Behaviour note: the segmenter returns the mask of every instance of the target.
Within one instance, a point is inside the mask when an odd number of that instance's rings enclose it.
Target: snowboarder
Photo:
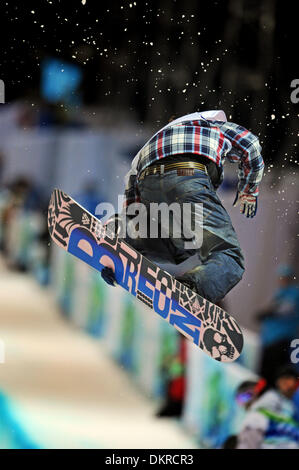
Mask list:
[[[258,137],[240,125],[228,122],[224,111],[208,111],[193,113],[174,120],[169,123],[159,131],[142,147],[133,160],[131,169],[126,178],[125,205],[126,210],[132,203],[141,202],[147,207],[154,202],[159,204],[165,202],[169,205],[175,202],[192,204],[196,222],[196,202],[203,205],[202,245],[193,249],[186,249],[184,236],[176,237],[170,232],[168,238],[127,238],[127,242],[155,263],[166,261],[178,264],[195,255],[196,265],[177,278],[201,296],[214,303],[220,300],[241,280],[244,270],[244,258],[229,216],[215,192],[223,180],[223,164],[225,159],[239,164],[239,182],[236,196],[233,205],[240,204],[240,211],[248,218],[254,217],[257,210],[258,187],[262,178],[264,166]],[[109,268],[104,268],[101,273],[105,281],[112,285],[115,284],[114,272]],[[163,221],[159,220],[160,228],[163,233]]]

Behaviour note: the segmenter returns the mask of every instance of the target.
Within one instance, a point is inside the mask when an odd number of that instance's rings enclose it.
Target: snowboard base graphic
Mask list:
[[[113,233],[109,233],[104,225],[69,196],[60,190],[56,189],[52,193],[48,211],[48,227],[51,238],[57,245],[80,259],[100,272],[106,265],[114,270],[117,283],[154,311],[207,354],[216,360],[224,362],[231,362],[237,359],[242,351],[243,343],[243,338],[241,330],[236,321],[227,313],[219,307],[203,298],[179,282],[175,278],[142,255],[128,244]]]

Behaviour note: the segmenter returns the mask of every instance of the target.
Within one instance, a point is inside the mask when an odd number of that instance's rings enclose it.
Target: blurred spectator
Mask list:
[[[8,254],[8,249],[10,241],[10,224],[15,216],[17,210],[21,209],[25,211],[34,211],[41,212],[44,208],[44,201],[41,192],[34,184],[24,177],[19,177],[8,185],[2,205],[1,210],[2,233],[1,236],[1,248],[5,254]],[[14,266],[23,270],[24,266]]]
[[[299,423],[299,386],[294,393],[293,399],[295,406],[295,416],[294,416],[297,422],[298,421]]]
[[[276,387],[280,393],[293,401],[295,409],[294,412],[294,419],[299,422],[299,374],[293,367],[287,366],[280,369],[277,374],[276,379]]]
[[[8,188],[10,192],[11,198],[11,205],[14,207],[21,207],[25,210],[37,210],[43,208],[43,198],[40,190],[29,180],[25,177],[19,177],[10,184]]]
[[[261,360],[260,375],[266,378],[269,384],[274,385],[276,373],[278,368],[290,362],[290,341],[299,335],[299,290],[298,286],[294,284],[294,270],[289,266],[285,265],[281,265],[278,270],[278,281],[279,285],[272,303],[267,310],[259,313],[257,318],[261,325],[261,332],[262,354]]]
[[[289,380],[284,380],[283,376],[279,376],[277,380],[281,387],[281,391],[272,389],[266,391],[266,381],[262,379],[256,382],[245,382],[240,385],[236,394],[236,399],[238,403],[246,409],[247,413],[240,432],[237,438],[237,449],[299,449],[299,423],[294,420],[295,408],[291,395],[291,386]]]
[[[182,337],[180,337],[179,350],[176,356],[171,359],[169,366],[168,374],[169,374],[167,383],[165,400],[160,409],[155,416],[159,417],[177,417],[181,416],[183,408],[184,403],[185,391],[185,375],[186,353],[186,340]]]
[[[40,127],[48,127],[46,128],[58,126],[63,123],[63,121],[60,116],[61,116],[61,108],[54,104],[45,102],[41,100],[41,101],[38,106],[37,122],[35,123]]]
[[[20,107],[19,114],[17,118],[17,122],[18,126],[22,129],[33,128],[36,124],[36,112],[35,108],[34,108],[27,103],[22,103],[22,106]]]

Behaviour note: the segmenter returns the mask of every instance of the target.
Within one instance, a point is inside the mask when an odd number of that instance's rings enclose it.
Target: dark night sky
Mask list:
[[[298,59],[296,34],[297,20],[295,12],[286,9],[286,3],[281,0],[179,1],[172,0],[148,1],[86,1],[84,6],[80,0],[69,1],[43,0],[24,2],[19,0],[12,2],[0,1],[1,24],[5,34],[5,40],[2,44],[1,65],[1,77],[6,83],[6,102],[19,98],[35,99],[38,93],[41,61],[44,57],[53,56],[79,64],[85,72],[82,90],[85,103],[126,109],[135,113],[140,122],[145,120],[154,123],[166,119],[173,114],[179,115],[199,109],[222,107],[232,119],[247,126],[260,135],[266,144],[267,150],[265,157],[270,161],[277,155],[277,148],[288,149],[290,159],[294,157],[294,146],[297,140],[299,106],[290,102],[290,82],[298,76]]]

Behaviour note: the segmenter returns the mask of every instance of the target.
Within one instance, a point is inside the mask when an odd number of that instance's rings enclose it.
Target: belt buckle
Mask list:
[[[177,168],[177,175],[180,176],[193,176],[194,174],[194,168]]]

